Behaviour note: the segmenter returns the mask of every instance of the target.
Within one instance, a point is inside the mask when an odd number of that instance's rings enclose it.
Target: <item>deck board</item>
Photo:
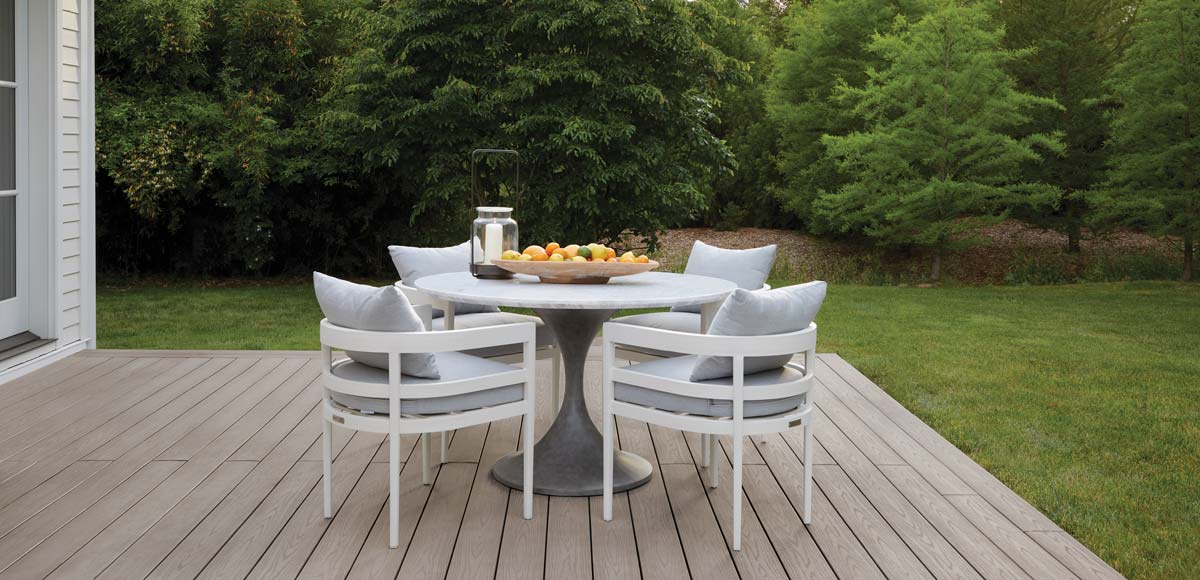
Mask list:
[[[813,524],[802,524],[802,441],[800,430],[745,441],[743,550],[731,551],[731,439],[723,438],[716,454],[721,486],[709,489],[698,464],[699,436],[621,419],[617,423],[619,446],[647,458],[656,470],[650,484],[614,496],[614,521],[602,521],[600,498],[535,498],[535,519],[521,518],[521,496],[491,479],[490,465],[519,447],[520,418],[451,433],[447,464],[434,467],[434,484],[421,484],[420,452],[415,435],[401,439],[401,547],[388,550],[387,441],[382,435],[335,430],[335,517],[326,521],[321,505],[318,353],[295,351],[88,351],[0,386],[10,401],[0,413],[0,578],[438,578],[472,580],[488,578],[744,578],[868,579],[901,578],[1117,578],[1121,575],[925,424],[837,354],[820,354],[816,389]],[[538,433],[550,424],[549,361],[539,365]],[[600,367],[593,352],[587,366],[588,399],[595,417]]]

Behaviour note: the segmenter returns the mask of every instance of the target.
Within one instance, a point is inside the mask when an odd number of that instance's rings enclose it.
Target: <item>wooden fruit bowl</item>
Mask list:
[[[659,267],[659,263],[653,260],[646,263],[614,262],[578,262],[570,261],[558,262],[542,261],[498,260],[493,263],[501,268],[516,273],[537,276],[541,282],[559,284],[606,284],[610,278],[637,274],[653,270]]]

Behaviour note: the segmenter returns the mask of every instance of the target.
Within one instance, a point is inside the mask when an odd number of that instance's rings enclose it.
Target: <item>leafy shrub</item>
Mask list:
[[[1014,259],[1011,269],[1005,277],[1006,283],[1014,285],[1046,285],[1071,283],[1076,280],[1077,260],[1075,256],[1064,254],[1042,254],[1040,255],[1022,255]]]
[[[1017,285],[1045,285],[1084,282],[1100,282],[1178,279],[1182,272],[1182,266],[1178,260],[1160,253],[1104,253],[1087,256],[1072,254],[1059,254],[1021,255],[1016,258],[1006,278],[1007,283]]]
[[[1092,258],[1082,273],[1082,281],[1099,282],[1134,280],[1175,280],[1180,278],[1183,268],[1178,258],[1161,254],[1104,254]]]

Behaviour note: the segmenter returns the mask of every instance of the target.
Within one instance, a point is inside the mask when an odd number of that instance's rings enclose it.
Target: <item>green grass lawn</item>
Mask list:
[[[1161,283],[1118,283],[1071,286],[914,288],[833,285],[820,316],[819,350],[839,353],[935,429],[1123,573],[1134,578],[1199,578],[1200,550],[1200,285]],[[316,325],[321,316],[310,287],[303,282],[205,287],[196,282],[130,286],[104,285],[98,296],[100,348],[244,349],[317,349]]]

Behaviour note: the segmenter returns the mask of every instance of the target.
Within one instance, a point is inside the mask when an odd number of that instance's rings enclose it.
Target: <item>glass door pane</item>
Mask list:
[[[0,192],[15,190],[16,186],[16,174],[15,170],[16,160],[16,88],[0,87]]]
[[[15,0],[0,0],[0,81],[15,82]]]
[[[16,197],[0,197],[0,301],[16,297]]]

